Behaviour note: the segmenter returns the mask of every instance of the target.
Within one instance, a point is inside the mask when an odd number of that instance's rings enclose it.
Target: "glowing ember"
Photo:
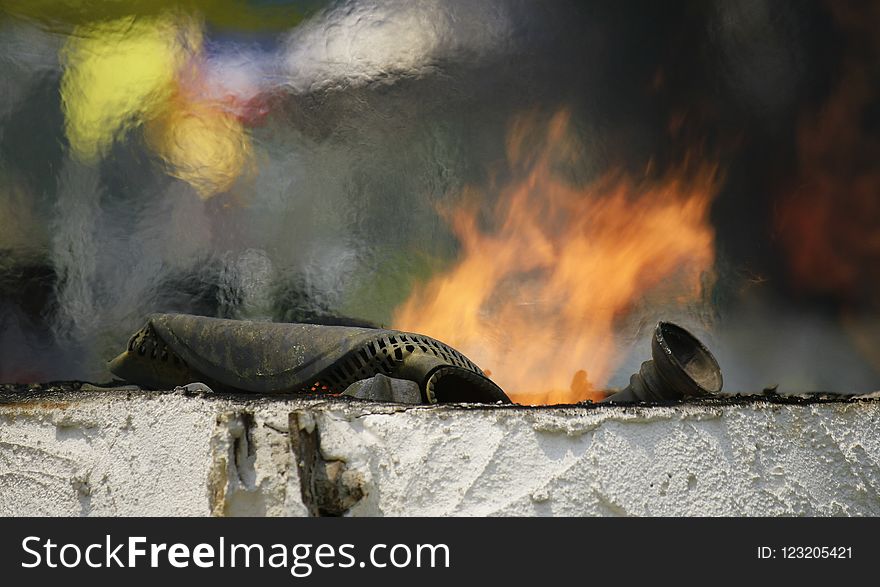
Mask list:
[[[620,360],[615,335],[618,324],[634,312],[634,306],[655,294],[682,303],[699,298],[714,261],[714,233],[708,219],[709,205],[717,189],[718,175],[714,166],[683,165],[679,172],[656,179],[627,177],[613,172],[586,186],[575,186],[559,177],[559,168],[576,160],[581,149],[568,133],[569,114],[563,112],[553,117],[546,132],[536,134],[535,125],[525,120],[515,123],[507,144],[510,169],[519,179],[494,190],[497,198],[488,223],[482,221],[473,203],[482,199],[471,188],[460,206],[447,216],[462,248],[458,261],[448,270],[416,288],[396,312],[393,327],[425,334],[447,342],[493,373],[493,378],[519,403],[565,403],[604,397],[598,390],[606,384]]]

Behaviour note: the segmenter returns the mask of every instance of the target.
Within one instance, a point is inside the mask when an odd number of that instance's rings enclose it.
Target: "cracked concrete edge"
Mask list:
[[[368,493],[367,484],[363,474],[359,469],[351,467],[345,458],[332,458],[322,448],[321,433],[316,423],[315,414],[309,410],[296,410],[290,413],[289,424],[291,449],[299,478],[302,500],[310,516],[340,516],[345,514]]]
[[[880,402],[682,404],[662,407],[606,407],[602,408],[410,407],[339,400],[238,398],[160,393],[100,392],[53,396],[0,404],[0,515],[258,515],[281,516],[328,515],[880,515],[880,440],[874,432],[880,422]]]

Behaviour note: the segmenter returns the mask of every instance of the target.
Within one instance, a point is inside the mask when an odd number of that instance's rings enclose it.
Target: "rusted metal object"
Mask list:
[[[655,329],[652,341],[652,360],[642,363],[639,373],[631,375],[630,384],[625,389],[606,398],[603,402],[650,402],[676,400],[711,395],[721,391],[723,383],[720,367],[711,352],[693,335],[682,327],[670,322],[660,322]]]
[[[243,321],[177,314],[156,314],[149,317],[147,324],[130,339],[126,350],[110,362],[109,370],[120,378],[145,387],[169,389],[196,381],[204,382],[215,390],[263,393],[292,392],[341,394],[353,383],[379,375],[417,382],[423,403],[475,402],[490,403],[510,401],[501,389],[464,355],[444,343],[422,335],[392,330],[356,327]]]

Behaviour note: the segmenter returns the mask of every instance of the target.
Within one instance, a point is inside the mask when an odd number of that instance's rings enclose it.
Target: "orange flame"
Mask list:
[[[596,389],[606,384],[620,360],[615,334],[620,321],[632,315],[635,305],[655,294],[678,303],[698,299],[714,262],[714,233],[708,219],[709,206],[718,186],[717,167],[684,165],[681,171],[658,180],[631,179],[620,173],[610,173],[585,187],[576,187],[558,177],[560,166],[577,160],[580,149],[568,131],[569,114],[562,112],[552,118],[544,140],[536,140],[534,126],[529,120],[518,121],[510,134],[507,147],[510,170],[523,172],[521,179],[499,188],[491,219],[492,229],[483,228],[473,203],[482,199],[473,187],[466,190],[465,204],[448,214],[452,229],[461,243],[461,255],[453,267],[416,288],[394,314],[394,328],[423,333],[447,342],[493,373],[493,378],[519,403],[568,403],[605,397]]]

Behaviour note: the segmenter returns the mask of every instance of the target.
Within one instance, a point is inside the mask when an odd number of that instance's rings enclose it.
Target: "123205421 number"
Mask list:
[[[773,559],[777,558],[790,559],[853,559],[853,552],[851,546],[787,546],[776,548],[766,546],[758,547],[758,558],[763,559]]]

